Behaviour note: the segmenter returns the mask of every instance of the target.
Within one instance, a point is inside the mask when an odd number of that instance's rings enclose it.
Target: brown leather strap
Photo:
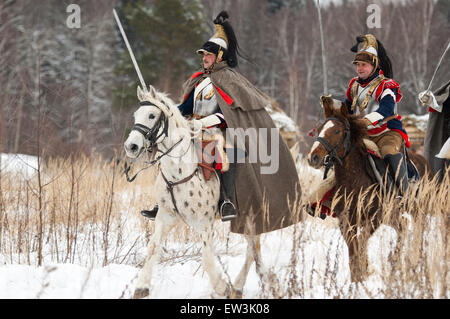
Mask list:
[[[165,182],[166,182],[167,188],[171,196],[172,202],[177,213],[180,214],[178,208],[176,204],[176,201],[173,190],[174,187],[180,184],[182,184],[188,181],[197,173],[198,169],[195,169],[193,173],[185,178],[179,181],[175,182],[168,181],[167,179],[161,171],[161,174]]]
[[[381,120],[380,124],[383,124],[389,121],[398,117],[398,114],[395,114],[386,118],[382,121]]]
[[[203,118],[206,116],[199,115],[195,113],[194,112],[193,117],[198,120]]]
[[[215,170],[214,168],[203,163],[198,163],[198,165],[211,171],[214,172]]]

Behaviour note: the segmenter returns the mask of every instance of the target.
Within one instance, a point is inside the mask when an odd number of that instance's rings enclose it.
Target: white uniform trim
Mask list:
[[[385,89],[380,97],[380,100],[384,98],[385,96],[390,95],[393,97],[393,98],[395,102],[395,97],[396,99],[394,92],[390,89]]]
[[[383,119],[384,117],[384,116],[377,112],[373,112],[366,115],[365,114],[365,118],[369,120],[372,124],[378,121]]]
[[[205,87],[211,83],[211,81],[209,77],[207,77],[198,85],[197,86],[194,91],[194,100],[198,95]]]
[[[220,119],[217,116],[217,114],[213,114],[205,117],[199,120],[202,124],[202,127],[205,128],[206,128],[217,125],[221,123]]]
[[[450,159],[450,138],[447,139],[447,140],[440,151],[439,154],[435,155],[437,158]]]

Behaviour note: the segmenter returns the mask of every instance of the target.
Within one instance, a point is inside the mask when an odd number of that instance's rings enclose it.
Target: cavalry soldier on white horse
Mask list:
[[[265,129],[269,132],[263,137],[258,133],[258,141],[264,141],[264,148],[274,140],[272,132],[277,130],[265,107],[272,103],[269,97],[251,84],[248,80],[235,70],[238,64],[238,43],[232,27],[228,21],[228,14],[222,11],[214,21],[215,33],[197,52],[202,58],[202,68],[191,76],[183,85],[183,99],[178,108],[185,117],[192,117],[192,127],[205,129],[218,126],[226,136],[230,129],[238,129],[245,132],[249,129]],[[220,162],[215,168],[221,178],[221,198],[219,204],[222,221],[231,220],[231,231],[238,233],[250,233],[255,235],[288,226],[295,222],[292,217],[288,205],[300,197],[300,190],[296,168],[288,147],[279,134],[275,136],[277,150],[272,149],[272,154],[278,154],[278,170],[269,174],[261,173],[262,164],[260,158],[255,162],[248,162],[248,143],[241,139],[237,146],[232,139],[227,138],[228,145],[226,151],[230,166],[226,172],[221,172]],[[159,209],[156,205],[151,211],[141,211],[144,216],[154,219]],[[247,229],[251,225],[252,229]]]
[[[277,279],[275,275],[263,266],[261,255],[260,234],[280,229],[299,221],[299,217],[291,213],[301,195],[297,172],[292,156],[266,109],[271,103],[271,99],[233,69],[237,66],[237,42],[230,26],[226,20],[229,16],[223,12],[214,20],[217,33],[199,49],[198,53],[203,55],[203,68],[188,79],[184,86],[184,101],[178,106],[165,94],[151,86],[143,91],[139,86],[136,92],[141,105],[134,114],[134,125],[124,145],[127,156],[133,160],[139,157],[145,150],[153,156],[160,154],[150,162],[150,166],[159,163],[159,171],[154,183],[159,192],[156,199],[159,207],[143,214],[155,218],[155,230],[149,243],[147,257],[138,278],[134,298],[141,298],[149,295],[153,270],[162,252],[165,237],[180,220],[190,227],[200,236],[202,244],[202,263],[214,290],[219,296],[240,297],[251,265],[255,262],[256,271],[264,283]],[[214,222],[219,210],[223,220],[230,220],[230,231],[244,236],[248,243],[244,264],[232,285],[226,281],[215,260],[214,243]],[[203,161],[206,142],[212,143],[222,159],[228,157],[230,162],[216,160],[213,176],[208,179]],[[204,135],[215,136],[218,140],[205,140]],[[218,127],[224,128],[227,138],[226,144],[221,131]],[[128,167],[125,172],[129,182],[135,178],[128,178]],[[228,154],[221,155],[225,146]],[[217,180],[215,170],[222,176]],[[230,172],[229,168],[233,163],[235,168]]]

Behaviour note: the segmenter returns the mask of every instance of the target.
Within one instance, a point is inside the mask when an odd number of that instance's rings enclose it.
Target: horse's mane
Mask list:
[[[356,146],[356,147],[360,152],[365,153],[365,148],[364,144],[363,139],[368,137],[367,128],[365,124],[362,120],[364,115],[346,115],[348,116],[343,115],[339,109],[333,108],[333,112],[332,116],[338,118],[349,126],[350,130],[351,144]]]
[[[144,100],[149,102],[155,105],[168,117],[172,117],[175,123],[177,128],[185,128],[189,130],[189,126],[188,122],[182,115],[177,106],[174,102],[166,93],[157,91],[158,90],[154,90],[148,93],[144,93]]]

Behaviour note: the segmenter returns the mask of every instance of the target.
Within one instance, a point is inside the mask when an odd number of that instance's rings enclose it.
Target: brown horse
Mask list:
[[[363,139],[368,136],[366,126],[361,116],[349,115],[346,104],[342,103],[336,107],[334,100],[329,97],[322,97],[321,101],[324,109],[325,121],[318,130],[319,135],[308,155],[308,163],[315,168],[323,166],[334,166],[335,181],[334,188],[333,215],[339,219],[340,228],[348,246],[352,281],[358,281],[364,278],[367,271],[366,245],[369,238],[382,222],[387,222],[398,231],[398,223],[391,223],[384,218],[381,204],[389,201],[392,197],[393,192],[385,192],[377,181],[376,177],[369,166],[367,149]],[[425,158],[417,154],[408,154],[416,166],[420,176],[424,176],[427,165]],[[399,204],[393,200],[393,204]]]

